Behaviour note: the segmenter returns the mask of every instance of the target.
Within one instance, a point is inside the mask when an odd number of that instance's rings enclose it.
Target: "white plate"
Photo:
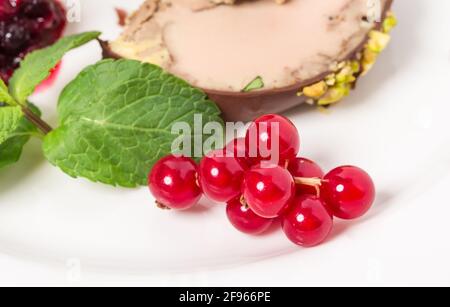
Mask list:
[[[363,167],[373,175],[379,191],[376,205],[367,217],[351,224],[338,221],[332,237],[325,245],[312,249],[301,249],[290,244],[277,229],[262,237],[254,238],[241,235],[228,225],[223,206],[213,206],[206,201],[196,211],[185,213],[170,213],[156,209],[146,188],[134,190],[119,189],[70,178],[44,161],[38,140],[27,145],[21,162],[0,172],[0,282],[96,282],[145,282],[162,285],[275,285],[391,283],[450,283],[449,248],[447,235],[450,229],[447,219],[450,212],[447,195],[450,170],[450,41],[442,31],[450,28],[450,1],[397,0],[394,8],[401,23],[394,33],[393,42],[371,74],[361,80],[352,96],[326,114],[305,107],[288,113],[302,133],[303,155],[315,159],[327,169],[349,163]],[[70,54],[64,59],[62,73],[55,86],[32,99],[42,108],[47,120],[56,125],[55,105],[61,88],[75,76],[80,69],[100,58],[98,45],[93,43]],[[94,29],[104,31],[104,38],[113,38],[120,32],[113,7],[135,8],[141,1],[90,1],[82,0],[82,23],[70,24],[70,33]]]

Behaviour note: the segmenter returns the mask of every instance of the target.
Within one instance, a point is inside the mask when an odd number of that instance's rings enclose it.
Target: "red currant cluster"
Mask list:
[[[327,238],[333,228],[333,217],[345,219],[355,219],[365,214],[373,204],[375,196],[375,188],[373,182],[367,173],[359,168],[351,166],[338,167],[325,175],[319,166],[312,161],[304,158],[297,158],[300,148],[300,139],[298,131],[288,119],[278,115],[265,115],[251,124],[245,138],[237,138],[221,150],[212,151],[202,159],[198,167],[192,159],[184,157],[168,156],[156,163],[149,176],[149,186],[159,205],[165,208],[180,210],[189,209],[197,203],[203,194],[214,201],[227,203],[227,214],[230,221],[238,230],[248,234],[257,235],[266,231],[276,219],[280,218],[283,230],[289,239],[298,245],[308,247],[320,244]],[[254,139],[258,148],[263,147],[271,149],[273,138],[277,140],[279,145],[276,153],[280,159],[278,164],[272,163],[271,155],[263,157],[258,154],[254,157],[248,154]],[[279,129],[271,131],[274,122]]]

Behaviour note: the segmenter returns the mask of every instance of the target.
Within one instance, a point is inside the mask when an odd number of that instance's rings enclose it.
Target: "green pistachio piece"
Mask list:
[[[393,30],[392,29],[396,27],[398,23],[397,19],[393,13],[392,12],[388,14],[383,23],[383,30],[385,33],[389,33]]]
[[[328,87],[324,80],[322,81],[305,88],[303,90],[303,94],[308,97],[313,98],[319,98],[325,94],[328,89]]]
[[[389,43],[391,38],[388,34],[378,31],[373,30],[369,34],[370,39],[368,43],[368,48],[372,51],[377,53],[381,53],[387,46]]]
[[[333,104],[340,101],[342,99],[350,94],[351,86],[350,84],[342,84],[329,89],[327,93],[318,101],[318,105],[321,106],[325,106]]]

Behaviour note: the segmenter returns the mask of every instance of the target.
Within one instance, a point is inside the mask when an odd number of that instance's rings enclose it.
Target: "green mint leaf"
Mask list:
[[[3,104],[12,105],[12,106],[17,104],[16,103],[9,93],[8,89],[6,85],[2,79],[0,79],[0,104],[5,103]]]
[[[9,87],[11,95],[15,98],[18,103],[24,105],[27,99],[34,91],[37,86],[49,76],[50,72],[61,60],[65,54],[71,50],[81,46],[97,38],[101,34],[98,32],[89,32],[85,33],[64,37],[53,45],[44,49],[38,50],[27,55],[23,61],[22,61],[19,69],[17,69],[10,81]]]
[[[147,175],[154,164],[162,157],[170,153],[172,141],[180,136],[171,134],[172,124],[176,122],[187,122],[192,128],[195,114],[202,114],[204,123],[215,121],[223,124],[218,107],[199,90],[194,88],[184,81],[165,72],[160,67],[131,60],[105,60],[87,68],[65,88],[59,100],[58,111],[60,118],[60,126],[45,137],[43,146],[45,155],[49,161],[73,177],[84,177],[96,182],[129,187],[147,184]]]
[[[37,133],[37,128],[24,117],[21,111],[20,107],[0,107],[0,125],[1,132],[0,151],[0,169],[5,167],[18,161],[21,155],[24,146],[28,141],[32,135]],[[35,114],[40,115],[39,109],[31,105],[29,106]],[[12,123],[11,125],[3,124],[8,121]],[[5,116],[10,118],[9,120],[5,119]]]
[[[8,107],[1,107],[0,110],[0,144],[4,142],[7,138],[8,139],[10,134],[15,131],[21,118],[24,117],[20,107],[16,106],[14,107],[10,106]]]
[[[250,92],[256,90],[258,90],[264,88],[265,85],[262,77],[258,76],[245,87],[242,91],[243,92]]]

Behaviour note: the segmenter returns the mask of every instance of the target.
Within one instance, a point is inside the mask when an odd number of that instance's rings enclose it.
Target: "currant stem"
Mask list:
[[[51,132],[53,128],[34,113],[27,107],[23,106],[25,107],[22,107],[22,110],[26,118],[37,127],[40,131],[46,135]]]
[[[296,184],[301,185],[305,185],[314,187],[318,187],[322,186],[322,179],[318,178],[311,178],[299,177],[295,177],[294,179]]]
[[[248,208],[248,205],[246,200],[243,194],[240,198],[240,201],[241,205],[247,208]]]
[[[323,180],[319,178],[309,178],[299,177],[295,177],[294,180],[297,185],[304,185],[314,187],[316,191],[316,196],[320,198],[321,192],[320,186],[321,187],[323,183]]]
[[[167,206],[158,201],[155,201],[157,208],[161,209],[162,210],[172,210]]]

